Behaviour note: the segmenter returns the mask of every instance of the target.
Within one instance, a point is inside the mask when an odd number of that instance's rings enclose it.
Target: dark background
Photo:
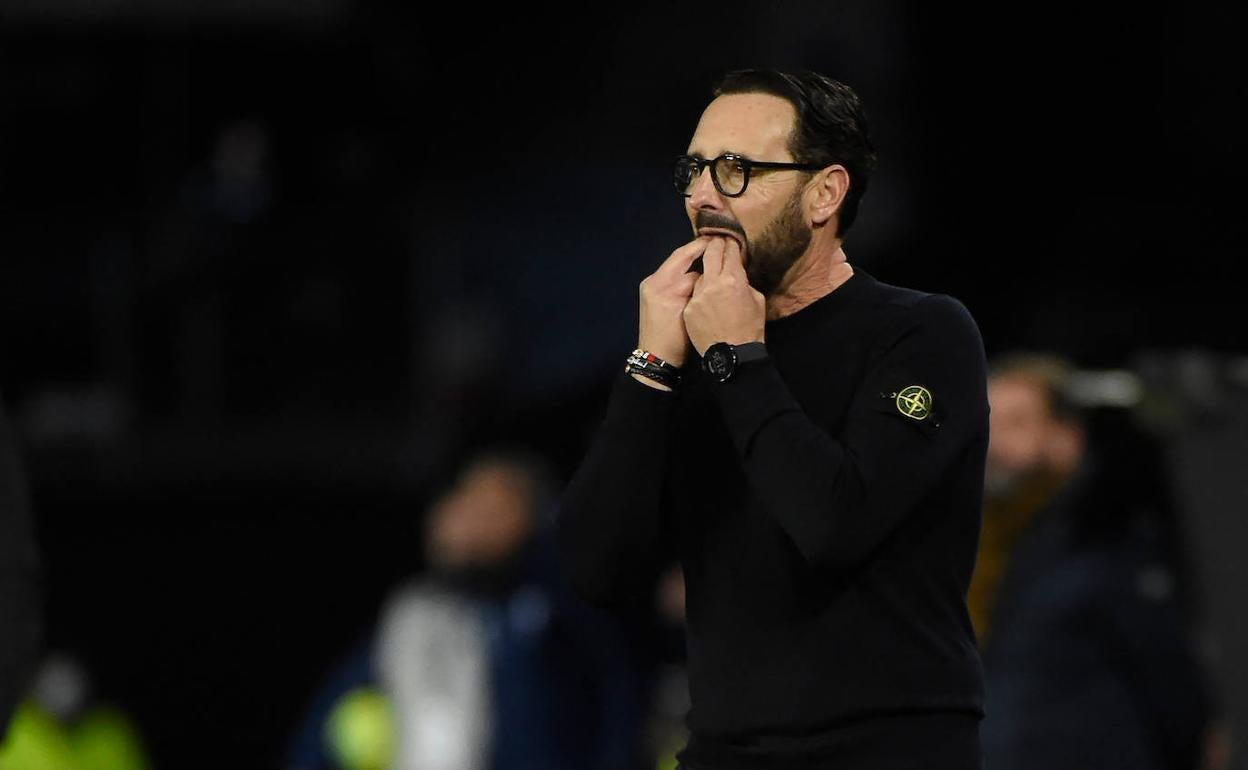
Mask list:
[[[1060,350],[1087,367],[1128,367],[1196,352],[1207,362],[1243,361],[1245,151],[1243,28],[1229,11],[1195,5],[1113,12],[1049,4],[984,13],[897,2],[676,5],[399,8],[376,0],[228,3],[55,0],[0,0],[0,391],[23,437],[48,581],[48,646],[80,655],[102,695],[131,710],[160,767],[274,766],[322,671],[366,630],[388,585],[420,568],[418,526],[423,505],[466,449],[501,438],[533,445],[570,473],[596,420],[606,382],[634,341],[636,283],[688,236],[668,165],[685,147],[717,73],[739,66],[808,67],[852,83],[866,102],[882,163],[846,247],[852,261],[886,281],[957,295],[978,319],[990,355],[1025,346]]]

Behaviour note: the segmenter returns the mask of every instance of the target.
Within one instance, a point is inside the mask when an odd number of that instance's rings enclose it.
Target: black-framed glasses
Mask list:
[[[743,194],[748,186],[753,169],[784,169],[810,171],[820,170],[825,166],[821,164],[810,164],[756,161],[739,155],[728,153],[712,159],[704,159],[696,156],[684,155],[678,157],[675,163],[673,173],[673,181],[677,191],[682,195],[688,197],[691,193],[691,188],[706,167],[710,166],[712,170],[711,176],[716,189],[725,197],[737,197]]]

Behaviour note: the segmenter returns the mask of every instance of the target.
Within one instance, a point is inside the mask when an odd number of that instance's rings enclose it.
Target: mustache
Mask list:
[[[695,215],[695,229],[714,228],[728,230],[739,234],[744,241],[747,235],[740,223],[727,215],[714,212],[698,210]]]

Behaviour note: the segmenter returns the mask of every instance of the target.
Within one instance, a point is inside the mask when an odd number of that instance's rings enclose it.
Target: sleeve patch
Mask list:
[[[911,385],[902,389],[895,395],[894,400],[896,407],[901,414],[909,418],[920,421],[926,420],[932,415],[933,405],[933,397],[930,391],[921,385]]]
[[[927,387],[917,384],[881,391],[874,407],[875,411],[891,415],[912,425],[923,433],[930,435],[935,433],[940,427],[946,415],[942,404],[938,403],[933,393]]]

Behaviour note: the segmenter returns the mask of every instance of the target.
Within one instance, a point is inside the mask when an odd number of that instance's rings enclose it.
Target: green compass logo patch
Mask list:
[[[933,402],[932,394],[925,388],[916,384],[905,388],[898,393],[895,400],[896,407],[904,415],[912,419],[922,421],[930,416]]]

